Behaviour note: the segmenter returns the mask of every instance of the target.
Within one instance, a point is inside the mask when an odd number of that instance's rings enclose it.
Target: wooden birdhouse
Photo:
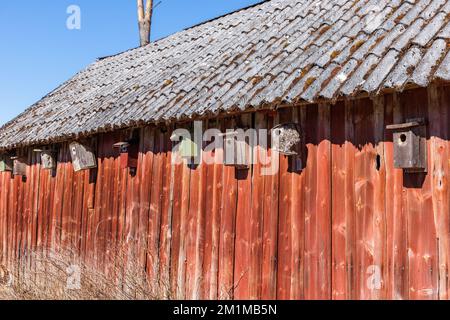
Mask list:
[[[119,142],[113,145],[114,148],[119,150],[120,156],[120,167],[121,169],[132,168],[137,168],[138,164],[138,157],[139,149],[138,140],[134,139],[129,141]]]
[[[10,155],[4,154],[2,155],[0,155],[0,172],[11,172],[13,169],[13,160],[12,160]]]
[[[273,146],[273,150],[281,154],[288,156],[295,156],[299,154],[299,152],[301,141],[301,131],[298,124],[294,123],[284,123],[286,124],[281,124],[274,127],[271,132],[274,144]]]
[[[27,162],[27,158],[22,156],[15,156],[10,158],[13,160],[13,169],[12,171],[14,176],[26,176]]]
[[[408,172],[427,172],[427,155],[426,132],[426,125],[424,119],[413,119],[406,122],[407,123],[388,125],[387,129],[393,131],[394,159],[394,168],[403,169]]]
[[[34,149],[34,152],[39,153],[41,162],[41,166],[43,169],[50,170],[55,169],[57,166],[57,162],[56,158],[57,152],[56,150],[48,149]]]
[[[74,171],[76,172],[93,168],[97,167],[95,155],[91,147],[87,144],[83,144],[79,142],[72,142],[69,147],[73,165]]]
[[[53,151],[49,150],[45,150],[41,152],[41,164],[43,169],[46,169],[51,170],[56,168],[57,164],[56,157],[56,153]]]
[[[224,139],[224,166],[234,166],[238,169],[248,169],[250,165],[251,153],[251,149],[244,136],[242,136],[236,131],[224,133],[223,135]]]
[[[179,154],[182,158],[190,159],[195,158],[199,156],[199,148],[197,144],[193,141],[191,137],[184,136],[180,136],[175,133],[171,136],[170,140],[175,142],[180,141],[178,150]]]

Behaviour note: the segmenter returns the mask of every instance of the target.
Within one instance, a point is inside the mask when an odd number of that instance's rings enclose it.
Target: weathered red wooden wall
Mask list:
[[[27,259],[26,252],[69,246],[86,260],[109,272],[116,261],[111,251],[125,249],[129,262],[122,266],[125,272],[133,262],[146,269],[150,277],[168,283],[176,298],[188,299],[448,299],[450,294],[449,267],[450,218],[448,178],[450,166],[450,91],[448,87],[431,87],[377,97],[338,102],[334,105],[323,104],[281,109],[275,114],[260,112],[203,123],[207,127],[226,129],[237,124],[268,129],[279,123],[295,120],[302,125],[304,138],[303,168],[298,171],[293,161],[281,155],[278,174],[266,176],[261,175],[262,167],[259,163],[246,172],[216,164],[189,166],[182,164],[172,166],[171,128],[163,133],[160,128],[146,127],[141,129],[139,164],[135,177],[121,167],[112,144],[123,139],[127,132],[97,135],[98,169],[74,173],[67,144],[63,144],[58,156],[58,167],[55,173],[41,169],[37,155],[29,151],[29,165],[26,180],[4,173],[0,173],[0,255],[2,263],[8,264],[17,259]],[[428,155],[428,174],[406,174],[393,167],[392,135],[384,129],[385,125],[423,116],[429,120]],[[213,155],[221,157],[222,151],[217,149]]]

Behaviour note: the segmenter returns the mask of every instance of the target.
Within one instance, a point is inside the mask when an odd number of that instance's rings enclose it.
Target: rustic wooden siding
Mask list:
[[[37,156],[30,151],[26,180],[4,173],[0,173],[0,258],[4,265],[16,259],[29,259],[27,252],[67,246],[74,248],[82,258],[111,273],[116,257],[112,252],[124,249],[129,259],[122,267],[124,271],[136,264],[146,269],[150,277],[169,284],[174,296],[184,299],[448,299],[450,294],[448,273],[450,248],[449,187],[450,90],[446,87],[434,87],[378,97],[339,102],[334,105],[323,104],[281,109],[276,113],[260,112],[203,123],[207,127],[225,129],[237,124],[259,128],[271,128],[277,123],[296,121],[301,124],[305,139],[302,148],[302,168],[287,157],[280,156],[280,172],[271,176],[262,176],[260,163],[247,171],[236,172],[234,168],[215,164],[192,166],[180,164],[172,166],[170,131],[148,126],[140,130],[140,149],[138,170],[134,176],[122,169],[112,145],[130,133],[126,132],[99,135],[93,139],[97,142],[98,169],[74,173],[67,144],[63,144],[58,155],[58,167],[54,172],[42,169]],[[428,174],[406,174],[393,167],[392,134],[383,129],[386,125],[403,121],[412,117],[428,118]],[[216,150],[213,156],[222,157],[222,150]],[[381,282],[374,281],[379,273]]]

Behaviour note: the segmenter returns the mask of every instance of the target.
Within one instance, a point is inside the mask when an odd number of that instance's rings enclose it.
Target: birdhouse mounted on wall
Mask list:
[[[139,147],[137,138],[131,140],[117,143],[113,145],[114,148],[119,150],[120,156],[120,168],[123,169],[130,168],[134,168],[134,169],[138,167],[138,157]]]
[[[45,150],[41,152],[41,164],[44,169],[50,170],[55,169],[57,165],[56,158],[56,152],[49,150]]]
[[[238,169],[242,169],[243,170],[248,169],[250,165],[251,149],[245,138],[245,136],[241,136],[238,131],[234,131],[223,134],[224,140],[224,166],[234,166]]]
[[[34,149],[34,153],[35,152],[40,154],[41,166],[44,169],[48,170],[52,170],[56,168],[57,166],[57,162],[56,158],[57,152],[56,150],[48,149]]]
[[[84,143],[76,142],[72,142],[69,147],[73,165],[74,171],[76,172],[93,168],[97,167],[95,155],[90,145]]]
[[[13,160],[13,175],[18,176],[22,176],[22,177],[26,176],[27,162],[27,158],[23,156],[15,156],[10,158]]]
[[[274,127],[271,132],[274,143],[273,150],[281,154],[288,156],[298,156],[299,152],[301,140],[301,131],[299,125],[295,123],[284,123],[286,124],[281,124]]]
[[[186,159],[190,159],[195,158],[199,156],[199,148],[197,144],[190,137],[177,135],[175,132],[170,138],[171,141],[175,142],[180,141],[178,149],[178,152],[181,157]]]
[[[387,126],[387,129],[393,131],[394,157],[394,168],[403,169],[408,172],[427,172],[427,154],[426,131],[426,124],[424,119],[413,119],[406,122],[406,123],[390,125]]]
[[[4,154],[2,155],[0,155],[0,172],[11,172],[13,169],[13,160],[12,160],[10,155]]]

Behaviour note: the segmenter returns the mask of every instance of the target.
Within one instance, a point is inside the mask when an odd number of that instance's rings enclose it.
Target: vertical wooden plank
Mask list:
[[[160,270],[159,268],[161,290],[163,290],[166,297],[170,290],[170,259],[172,243],[171,239],[172,237],[173,202],[174,176],[175,172],[172,163],[172,147],[169,133],[165,130],[163,137],[164,142],[163,151],[164,160],[163,163],[162,194],[161,225],[159,249],[160,253]]]
[[[64,250],[70,248],[71,244],[70,242],[71,238],[70,232],[71,226],[72,207],[73,197],[73,186],[74,172],[71,168],[71,163],[67,161],[69,157],[68,156],[68,149],[65,149],[65,158],[66,160],[64,168],[64,182],[63,193],[64,193],[62,206],[61,223],[61,244]]]
[[[100,206],[100,220],[97,227],[97,240],[101,246],[99,249],[100,253],[99,258],[102,265],[101,269],[103,272],[107,272],[109,268],[108,264],[112,262],[111,261],[108,253],[111,251],[113,243],[111,237],[113,214],[113,196],[112,194],[114,178],[114,152],[113,145],[121,135],[117,133],[111,133],[109,134],[104,134],[101,149],[102,147],[102,162],[103,168],[102,173],[103,189],[102,202]],[[108,190],[108,193],[103,191]]]
[[[289,157],[284,155],[280,155],[279,163],[280,161],[279,202],[279,213],[278,236],[278,246],[277,289],[277,299],[282,300],[287,300],[290,296],[292,265],[291,260],[292,256],[291,227],[292,229],[291,212],[291,201],[292,197],[291,190],[291,179],[289,171]],[[292,120],[292,108],[287,108],[279,110],[279,120],[281,124],[286,123]]]
[[[277,279],[278,239],[279,209],[278,205],[279,197],[279,159],[278,154],[273,151],[270,144],[267,154],[267,158],[277,170],[268,175],[264,175],[264,193],[263,216],[263,245],[262,268],[262,299],[267,300],[273,300],[277,299]],[[268,128],[270,129],[279,123],[279,118],[278,114],[274,116],[271,114],[268,119]],[[264,169],[268,169],[266,165]]]
[[[205,203],[206,173],[206,166],[202,163],[198,164],[193,164],[189,165],[191,171],[188,219],[187,257],[186,282],[186,299],[198,300],[201,295],[202,268],[204,242],[204,225]],[[202,146],[198,145],[199,149],[202,153]]]
[[[10,208],[11,208],[11,199],[12,185],[14,180],[13,180],[10,172],[5,177],[5,191],[4,201],[5,205],[4,209],[5,215],[5,234],[4,238],[5,256],[5,265],[9,265],[10,261],[11,251],[10,243],[10,239],[14,230],[11,229],[12,212]]]
[[[356,214],[355,226],[356,246],[356,272],[357,276],[356,281],[357,298],[365,300],[370,299],[370,291],[367,285],[367,272],[373,264],[373,227],[372,223],[373,215],[373,197],[374,193],[373,184],[370,175],[369,163],[373,149],[370,143],[373,127],[369,120],[373,110],[372,106],[365,106],[358,99],[353,106],[354,116],[355,144],[358,149],[355,154],[354,179]]]
[[[449,217],[449,198],[448,178],[449,174],[450,156],[448,148],[449,130],[448,122],[449,118],[450,94],[448,94],[448,88],[431,85],[428,89],[428,107],[430,138],[430,168],[432,197],[432,201],[434,216],[434,222],[438,245],[438,264],[439,268],[438,287],[434,289],[438,291],[438,298],[444,300],[449,299],[449,281],[448,277],[449,259],[449,252],[450,248],[449,243],[450,230]]]
[[[103,211],[99,230],[103,239],[103,247],[102,252],[103,260],[105,265],[103,269],[106,274],[110,274],[111,270],[111,266],[113,259],[111,256],[111,252],[113,251],[115,243],[114,239],[112,237],[112,228],[114,216],[113,206],[114,204],[114,196],[113,192],[114,186],[115,164],[115,159],[114,155],[116,151],[113,146],[118,140],[122,140],[120,136],[120,132],[106,134],[104,141],[104,182],[105,180],[104,189],[109,191],[105,194],[104,201]]]
[[[291,178],[291,205],[290,212],[292,225],[290,229],[291,235],[291,241],[292,253],[291,266],[292,274],[291,278],[290,299],[297,300],[304,299],[304,225],[305,221],[304,210],[304,185],[305,177],[304,166],[305,162],[304,145],[302,142],[300,146],[297,150],[299,154],[290,158]],[[305,138],[304,129],[307,125],[306,120],[306,107],[300,107],[293,110],[293,122],[299,123],[301,130],[301,138],[303,143]]]
[[[1,244],[0,246],[1,250],[0,257],[0,263],[5,265],[7,261],[8,241],[8,216],[7,203],[9,187],[8,184],[10,177],[9,178],[10,172],[2,172],[0,175],[1,188],[0,193],[0,238]]]
[[[208,299],[213,300],[217,290],[212,285],[214,276],[212,268],[213,258],[213,247],[214,217],[213,206],[215,186],[214,181],[215,165],[213,160],[217,151],[216,149],[213,150],[207,149],[210,143],[214,142],[215,137],[211,137],[211,141],[205,141],[205,147],[203,150],[203,155],[204,165],[206,168],[206,180],[205,193],[208,195],[205,200],[205,206],[204,235],[203,260],[203,285],[201,290],[203,294],[200,299]],[[209,130],[214,128],[214,122],[207,120],[205,130]]]
[[[36,251],[37,243],[37,231],[38,227],[37,227],[39,211],[39,195],[41,191],[40,188],[40,162],[37,158],[37,155],[35,155],[33,170],[33,175],[34,179],[32,197],[33,204],[32,205],[32,210],[31,233],[31,240],[30,238],[31,245],[30,249],[34,252]]]
[[[125,275],[130,272],[136,272],[136,261],[138,257],[139,222],[140,222],[139,214],[140,210],[140,195],[139,190],[141,181],[139,175],[130,175],[127,170],[126,174],[127,176],[126,194],[125,207],[126,205],[125,213],[125,241],[126,259]],[[96,197],[96,202],[99,201]],[[148,261],[146,266],[149,266]]]
[[[98,178],[98,167],[97,168],[86,171],[86,178],[88,181],[87,186],[88,184],[87,191],[85,208],[86,222],[86,241],[85,248],[86,246],[86,251],[85,255],[87,263],[91,266],[95,266],[95,242],[96,222],[98,218],[96,207],[97,186],[100,182]],[[98,145],[97,147],[97,162],[99,167],[100,164],[98,153]]]
[[[195,278],[193,290],[191,298],[197,300],[201,298],[204,295],[202,291],[203,286],[204,274],[203,262],[204,256],[205,223],[206,207],[206,188],[207,168],[204,162],[202,160],[198,168],[200,176],[198,183],[199,196],[197,213],[196,216],[196,230],[195,247],[196,251],[195,258],[195,273],[194,271]],[[203,129],[207,123],[203,121]],[[203,145],[201,149],[200,147],[200,152],[203,152]],[[203,132],[200,133],[203,135]]]
[[[95,195],[94,211],[92,213],[90,229],[91,239],[90,239],[92,248],[93,256],[92,256],[95,267],[102,267],[101,262],[101,256],[102,248],[101,239],[98,238],[101,234],[99,229],[102,225],[101,224],[103,208],[104,198],[105,194],[103,193],[104,183],[104,139],[105,138],[103,134],[98,135],[97,152],[97,161]]]
[[[252,187],[252,203],[250,211],[250,232],[249,275],[249,299],[261,300],[262,292],[262,271],[263,241],[263,226],[264,204],[264,186],[265,179],[261,172],[263,159],[263,153],[267,152],[268,145],[262,145],[260,139],[262,136],[261,130],[267,130],[267,116],[263,113],[255,113],[255,126],[257,138],[252,149],[254,162],[253,168]],[[269,139],[270,136],[266,136],[266,140]]]
[[[346,179],[349,179],[349,172],[346,171],[346,160],[345,153],[346,144],[351,142],[345,140],[346,107],[344,102],[340,102],[331,108],[331,126],[332,148],[332,289],[332,299],[337,300],[344,300],[349,296],[349,292],[346,269],[347,265],[346,253],[347,235],[349,227],[346,217]]]
[[[32,172],[32,153],[30,149],[27,149],[26,156],[28,163],[26,170],[26,177],[22,181],[21,187],[23,196],[22,201],[22,219],[21,238],[20,249],[22,260],[22,264],[25,268],[28,262],[28,254],[27,250],[28,236],[29,225],[31,209],[31,202],[28,195],[33,194],[31,190],[33,181]]]
[[[383,97],[378,97],[371,101],[367,99],[361,99],[354,102],[354,119],[355,143],[358,147],[355,157],[355,177],[356,225],[356,241],[357,263],[356,272],[358,276],[356,280],[357,297],[361,299],[377,299],[381,297],[383,288],[382,273],[384,267],[383,256],[385,201],[384,191],[385,187],[384,149],[383,141],[384,111],[384,102]]]
[[[434,216],[432,198],[432,175],[416,173],[417,174],[405,173],[404,183],[407,194],[406,200],[408,215],[408,242],[409,274],[409,299],[436,299],[438,296],[438,253],[437,255],[438,244],[436,236],[436,229],[434,223]],[[406,92],[401,97],[401,105],[402,105],[405,119],[416,118],[422,117],[426,118],[428,114],[428,96],[425,88]],[[428,154],[428,171],[432,171],[431,160],[431,145],[429,141],[427,144]]]
[[[331,299],[331,167],[330,108],[330,104],[319,104],[319,126],[318,133],[320,141],[317,151],[318,166],[317,177],[318,182],[317,195],[317,206],[318,210],[317,215],[317,235],[322,235],[318,243],[318,273],[319,287],[318,298],[323,299]]]
[[[308,123],[315,124],[308,127],[307,134],[308,161],[307,165],[305,186],[306,190],[305,197],[305,299],[331,299],[331,157],[330,128],[330,105],[321,104],[317,106],[311,106],[307,112]]]
[[[357,295],[356,288],[356,280],[357,276],[356,269],[356,216],[355,193],[354,183],[355,175],[355,157],[357,149],[354,143],[355,134],[354,125],[354,103],[351,101],[345,101],[345,142],[344,146],[345,160],[345,173],[346,171],[344,192],[345,194],[345,212],[346,234],[346,258],[347,290],[347,299],[356,299]]]
[[[122,170],[120,167],[120,160],[118,150],[114,148],[112,156],[112,183],[109,195],[110,209],[109,233],[106,260],[107,258],[106,267],[106,275],[111,278],[115,279],[115,283],[121,283],[122,268],[123,262],[123,253],[121,247],[122,243],[120,234],[118,233],[120,220],[120,201],[121,195],[120,190],[120,174]],[[126,132],[120,132],[115,133],[113,143],[126,140]]]
[[[127,219],[130,215],[127,215],[128,202],[128,187],[132,178],[128,169],[127,168],[123,169],[120,169],[118,173],[118,180],[119,184],[117,189],[119,194],[117,201],[118,209],[117,233],[118,241],[118,247],[117,249],[120,254],[118,258],[121,264],[117,268],[123,279],[126,275],[126,271],[128,267],[128,261],[127,256],[130,250],[128,239]],[[139,162],[142,163],[141,157],[143,155],[139,154]],[[147,231],[144,236],[147,236]],[[140,227],[140,222],[138,224]]]
[[[218,275],[219,253],[220,228],[221,204],[221,197],[223,190],[223,148],[217,148],[213,150],[205,151],[205,156],[213,160],[213,163],[207,165],[206,191],[207,196],[206,201],[205,230],[204,259],[204,299],[217,300],[218,296]],[[220,130],[220,124],[217,120],[214,124],[209,121],[208,128]]]
[[[118,142],[127,140],[130,136],[129,130],[125,130],[107,134],[103,140],[103,162],[104,186],[105,190],[110,190],[104,196],[104,203],[101,221],[99,227],[100,237],[104,239],[103,257],[105,266],[104,271],[107,276],[115,279],[120,278],[121,266],[124,260],[118,233],[118,224],[120,220],[119,209],[121,196],[123,196],[120,191],[119,182],[121,170],[118,151],[113,145]],[[128,169],[124,169],[128,175]]]
[[[4,182],[5,172],[0,172],[0,264],[5,264],[4,257],[5,259],[5,238],[6,232],[4,224],[5,226],[6,215],[6,211],[4,208],[4,202],[3,197],[5,193],[5,187]]]
[[[50,178],[50,174],[48,170],[43,170],[41,169],[39,174],[40,176],[38,204],[38,212],[36,224],[36,246],[38,249],[42,249],[43,243],[42,239],[43,231],[43,219],[45,204],[45,194],[48,193],[47,182]],[[55,234],[56,232],[56,217],[54,217],[55,207],[56,206],[61,203],[60,200],[60,194],[57,193],[58,187],[57,189],[58,184],[55,183],[55,193],[54,197],[53,208],[47,209],[50,213],[49,233],[50,243],[50,247],[56,246]],[[58,165],[57,172],[59,172],[61,166],[58,161]],[[58,159],[60,161],[60,151],[58,154]]]
[[[221,231],[219,253],[219,299],[232,299],[234,291],[235,283],[233,268],[234,268],[235,248],[236,217],[237,201],[237,182],[235,174],[235,168],[230,166],[224,166],[224,171],[223,175],[224,179],[224,186],[222,196],[222,206],[223,206],[221,218]],[[233,121],[227,119],[223,121],[225,129],[231,129],[235,127]]]
[[[186,299],[190,299],[194,300],[197,293],[195,289],[196,245],[197,233],[197,223],[198,213],[200,209],[200,190],[199,183],[201,180],[201,171],[198,165],[191,164],[187,163],[188,167],[191,171],[190,190],[188,204],[189,207],[187,217],[186,255]]]
[[[310,125],[306,128],[306,142],[308,158],[305,174],[305,263],[305,299],[310,300],[319,299],[319,272],[318,268],[319,262],[319,257],[317,239],[319,235],[317,233],[317,224],[319,208],[317,206],[317,198],[319,197],[317,193],[317,172],[318,168],[317,147],[320,140],[317,135],[319,121],[318,106],[314,105],[307,109],[307,121]]]
[[[153,179],[153,163],[155,155],[155,127],[146,127],[140,130],[140,149],[138,167],[135,175],[140,175],[141,182],[139,188],[139,198],[140,202],[139,211],[139,228],[137,241],[138,253],[137,262],[139,267],[145,269],[147,262],[149,229],[151,197],[151,191]],[[129,169],[127,169],[127,175],[130,174]]]
[[[251,217],[252,195],[252,166],[249,166],[249,169],[243,170],[236,170],[237,186],[238,190],[237,197],[236,224],[235,254],[234,265],[234,284],[235,282],[234,298],[238,300],[247,299],[249,298],[249,289],[250,259],[250,237],[252,232]],[[240,117],[238,126],[241,128],[252,128],[252,119],[250,114],[245,114]]]
[[[449,85],[439,87],[437,94],[440,108],[439,112],[440,116],[440,137],[441,143],[438,154],[443,162],[442,167],[442,176],[438,175],[440,181],[436,181],[435,185],[439,186],[439,193],[438,198],[439,208],[438,221],[439,227],[438,231],[439,243],[439,264],[440,268],[439,287],[439,298],[449,300],[450,298],[450,238],[450,188],[448,187],[450,170],[450,124],[450,94]],[[444,163],[447,159],[448,164]]]
[[[191,170],[181,158],[177,158],[177,163],[175,172],[175,176],[180,178],[179,182],[174,189],[174,216],[174,232],[172,260],[172,289],[175,290],[177,300],[178,299],[184,299],[186,290],[186,255],[187,227],[189,207],[190,180]],[[175,233],[178,229],[179,233]],[[175,156],[178,157],[179,153]]]
[[[45,198],[46,204],[46,210],[42,216],[43,216],[44,233],[43,242],[46,248],[50,248],[51,238],[50,234],[51,234],[50,230],[52,223],[52,215],[53,217],[52,209],[54,206],[55,199],[54,196],[55,192],[56,180],[52,172],[48,170],[45,170],[49,172],[47,173],[46,188],[46,194]],[[70,157],[68,147],[65,156],[67,160]],[[43,169],[41,166],[41,170]]]
[[[22,248],[23,230],[24,208],[24,194],[26,187],[27,181],[27,177],[19,176],[17,180],[17,186],[16,193],[17,191],[16,200],[16,209],[15,213],[16,217],[16,226],[14,248],[16,260],[18,263],[22,262]],[[27,165],[26,169],[26,173],[28,173],[29,166]],[[25,158],[29,158],[26,155]],[[26,153],[25,149],[23,152]]]
[[[88,251],[87,244],[88,236],[89,216],[90,210],[88,202],[89,196],[90,196],[89,191],[91,187],[90,174],[88,170],[83,173],[83,196],[82,211],[82,215],[80,223],[80,256],[83,260],[83,261],[87,262],[87,249]]]
[[[434,252],[437,247],[432,247],[434,243],[429,238],[436,238],[431,207],[431,198],[424,199],[420,189],[408,190],[408,197],[407,197],[409,220],[408,232],[411,236],[408,240],[409,246],[408,250],[409,254],[409,273],[410,287],[409,298],[413,300],[436,299],[437,295],[437,287],[434,287],[437,277],[438,270],[435,267],[437,257]]]
[[[8,202],[7,210],[8,214],[7,229],[8,230],[7,245],[8,250],[7,251],[7,264],[10,265],[13,260],[13,253],[14,255],[13,247],[14,231],[15,233],[14,225],[15,221],[14,212],[14,197],[13,193],[15,192],[14,188],[15,180],[13,176],[11,174],[11,178],[8,184],[8,198],[7,202]]]
[[[177,299],[186,299],[186,283],[187,261],[187,251],[188,237],[187,233],[189,221],[189,206],[190,192],[191,170],[184,160],[181,165],[182,167],[182,185],[181,192],[180,215],[180,237],[178,261],[177,284]]]
[[[184,296],[184,281],[185,269],[184,265],[185,253],[185,245],[186,219],[185,215],[187,206],[185,201],[188,201],[190,171],[183,162],[178,153],[173,154],[174,160],[174,179],[173,200],[173,215],[172,230],[173,236],[172,241],[171,264],[171,288],[172,294],[175,298],[182,299]]]
[[[14,197],[17,197],[17,179],[12,175],[9,186],[8,213],[9,211],[8,228],[8,264],[11,265],[15,258],[14,243],[15,239],[15,235],[17,231],[16,228],[16,220],[17,204]]]
[[[386,285],[384,277],[386,266],[386,209],[385,205],[386,199],[385,186],[386,174],[384,134],[385,122],[385,100],[384,96],[380,96],[373,99],[374,130],[373,135],[374,140],[375,158],[369,166],[371,165],[372,177],[374,185],[374,216],[372,221],[374,233],[373,265],[369,270],[368,274],[366,273],[369,277],[368,284],[371,288],[371,299],[375,300],[386,299]]]
[[[81,242],[82,236],[81,232],[83,212],[83,207],[85,172],[79,172],[75,173],[74,190],[74,194],[72,219],[72,228],[71,232],[72,236],[71,242],[74,250],[79,257],[82,253],[81,248]]]
[[[150,281],[156,284],[159,280],[159,249],[161,218],[161,207],[162,189],[164,157],[163,151],[164,145],[164,136],[159,127],[155,131],[155,136],[152,180],[151,191],[149,221],[148,225],[147,264],[147,271]]]
[[[27,244],[25,249],[28,256],[34,249],[34,244],[33,240],[35,239],[36,213],[36,196],[39,192],[38,187],[38,171],[37,173],[38,165],[38,155],[34,152],[30,152],[30,183],[28,199],[28,211],[27,218],[28,216],[27,240]],[[29,266],[31,266],[31,256],[29,262]]]
[[[25,218],[25,209],[24,193],[26,193],[27,180],[26,176],[24,177],[20,177],[17,184],[17,211],[15,212],[16,216],[16,230],[15,251],[16,261],[22,263],[24,262],[23,251],[24,222]],[[26,174],[29,174],[28,169],[29,171],[29,166],[27,165],[25,170]],[[24,157],[28,159],[27,155]]]
[[[61,224],[61,217],[64,193],[63,190],[64,186],[65,162],[65,152],[66,144],[62,144],[58,150],[56,176],[52,177],[53,172],[41,169],[41,182],[40,186],[41,194],[39,198],[38,230],[38,241],[37,243],[38,247],[46,246],[48,242],[50,248],[55,249],[60,246],[61,232],[62,225]],[[43,239],[45,236],[44,225],[46,218],[46,212],[49,216],[49,231],[48,240]],[[53,201],[51,207],[48,200],[50,191],[49,189],[52,179],[54,186],[54,192]]]
[[[387,262],[389,270],[386,280],[387,286],[387,298],[400,300],[408,298],[409,285],[408,276],[407,243],[407,213],[404,205],[405,201],[405,191],[403,189],[403,173],[401,169],[395,169],[394,164],[392,136],[392,132],[387,132],[386,137],[387,142],[385,146],[386,182],[386,204],[387,234],[387,250],[388,258]],[[398,123],[402,123],[403,117],[400,102],[397,94],[393,94],[386,97],[386,124]]]

